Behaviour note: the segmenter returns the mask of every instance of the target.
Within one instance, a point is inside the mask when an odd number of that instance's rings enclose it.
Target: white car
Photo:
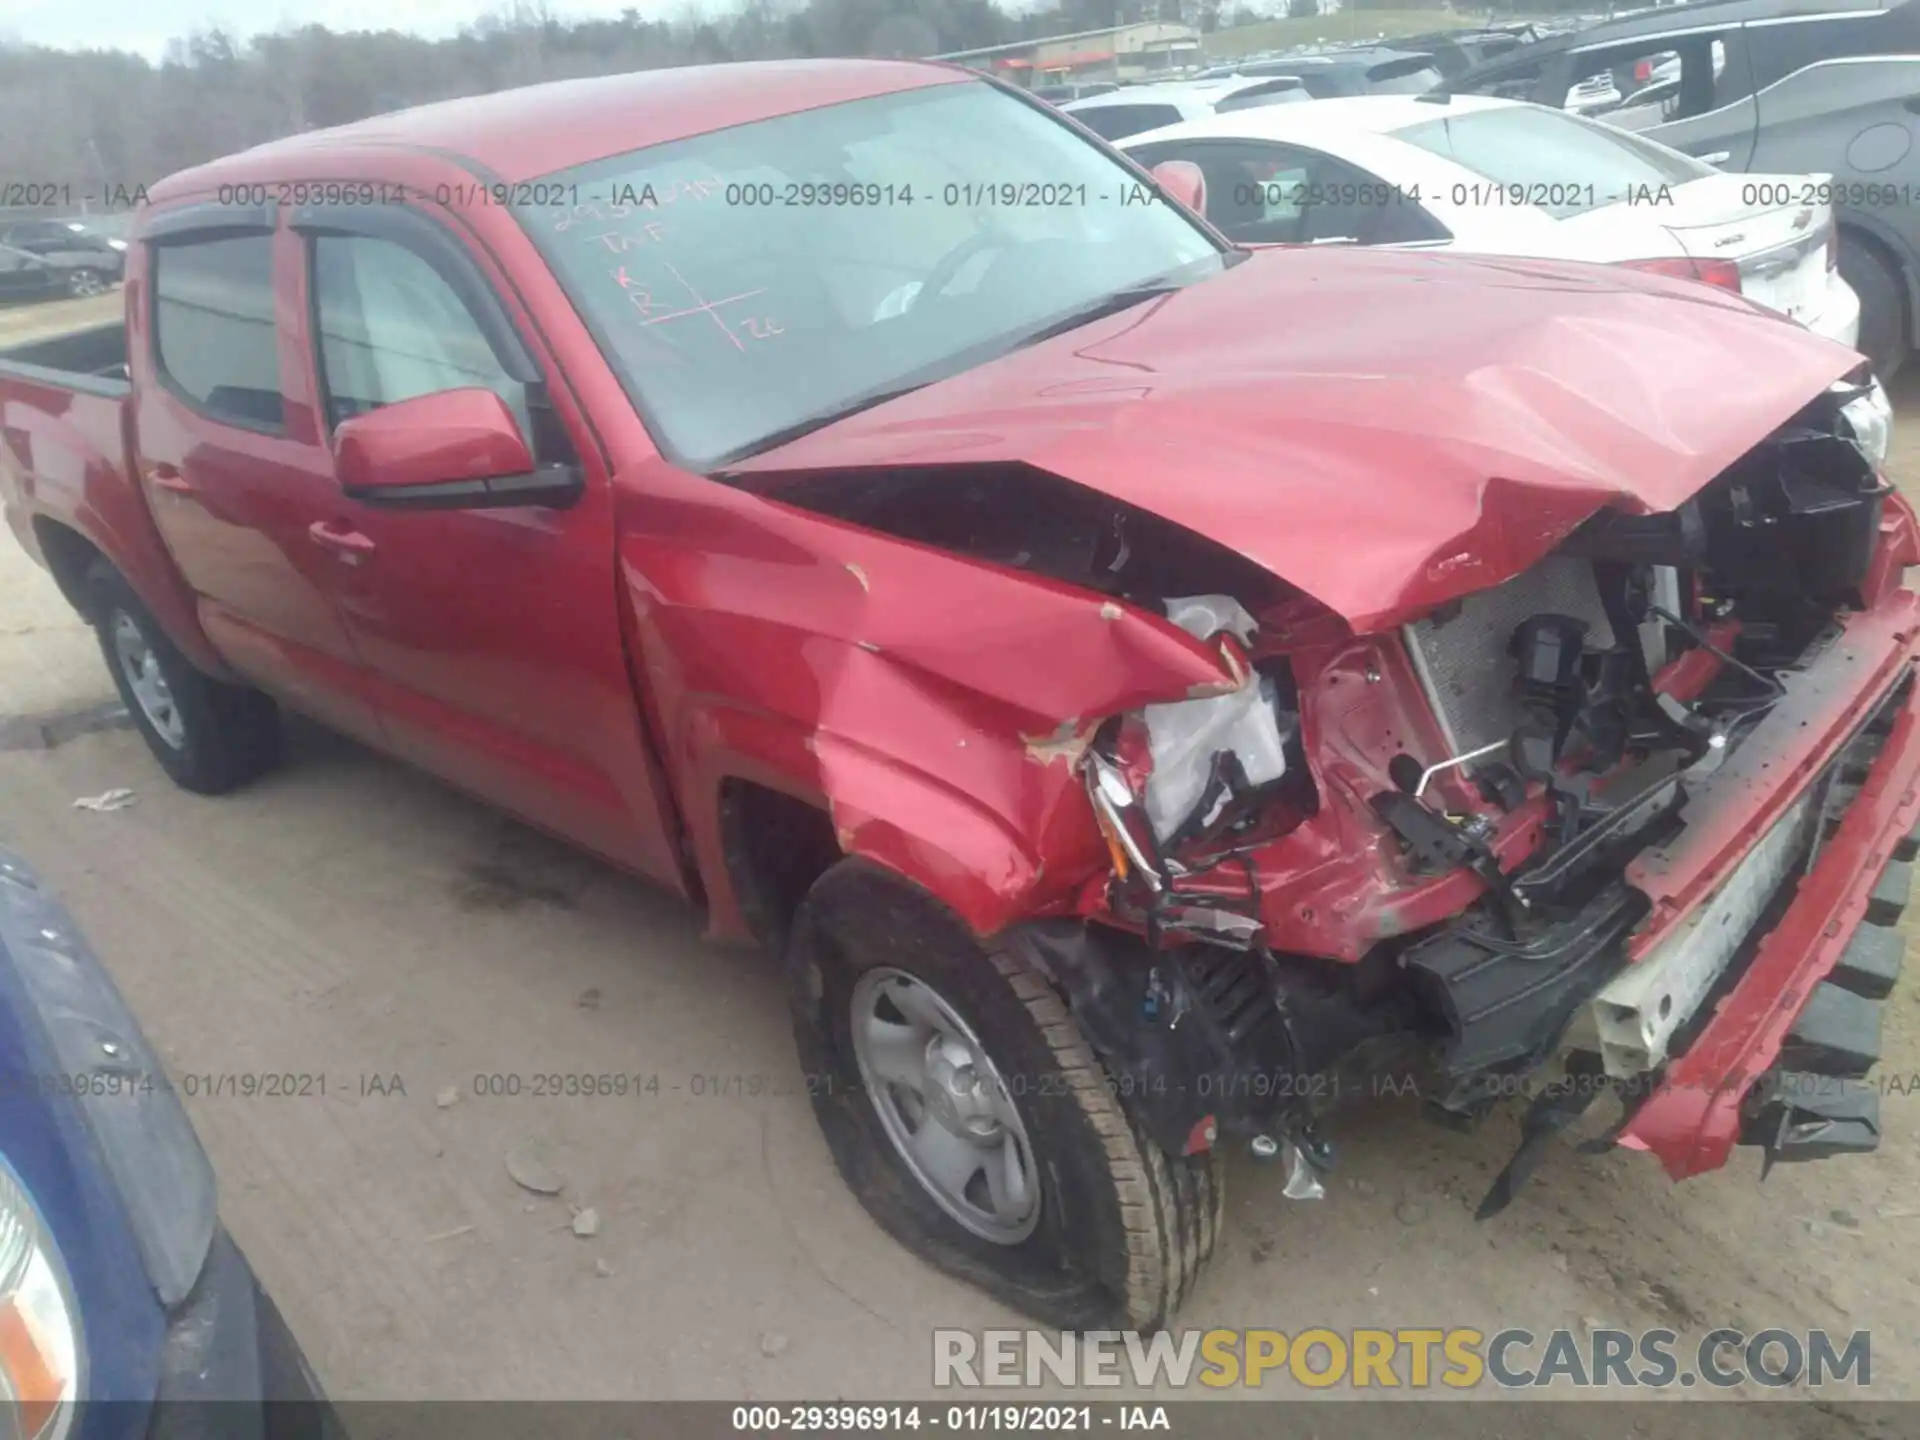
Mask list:
[[[1237,75],[1222,78],[1123,86],[1111,92],[1068,102],[1058,108],[1109,141],[1189,120],[1271,106],[1306,103],[1312,99],[1298,77],[1252,77]]]
[[[1357,243],[1613,263],[1695,279],[1735,290],[1851,347],[1858,343],[1860,303],[1836,270],[1838,236],[1821,176],[1730,175],[1651,140],[1556,109],[1491,97],[1370,96],[1316,101],[1215,116],[1132,136],[1121,147],[1148,168],[1170,160],[1192,161],[1206,175],[1205,212],[1229,238],[1247,244]]]

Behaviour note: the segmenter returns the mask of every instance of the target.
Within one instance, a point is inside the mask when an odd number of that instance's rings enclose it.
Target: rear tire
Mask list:
[[[929,1262],[1047,1324],[1065,1329],[1155,1330],[1168,1323],[1192,1289],[1215,1248],[1224,1204],[1224,1174],[1217,1156],[1169,1157],[1136,1124],[1058,993],[1010,950],[977,939],[944,907],[891,874],[860,860],[843,860],[813,885],[795,920],[788,947],[790,1000],[800,1058],[818,1120],[843,1179],[883,1229]],[[963,1222],[914,1169],[888,1127],[886,1104],[902,1108],[909,1097],[886,1081],[867,1091],[853,1032],[877,978],[880,984],[927,988],[972,1036],[1030,1148],[1039,1199],[1028,1229],[989,1237]],[[920,1124],[942,1124],[923,1102]]]
[[[1909,329],[1905,283],[1897,268],[1881,251],[1850,233],[1842,242],[1839,260],[1840,275],[1858,296],[1861,316],[1857,349],[1871,361],[1875,374],[1883,384],[1890,382],[1903,365],[1909,351]]]
[[[225,793],[260,776],[276,764],[280,755],[279,713],[274,701],[258,690],[224,683],[199,672],[182,654],[116,568],[101,559],[87,574],[91,618],[115,686],[156,761],[180,787],[202,794]]]

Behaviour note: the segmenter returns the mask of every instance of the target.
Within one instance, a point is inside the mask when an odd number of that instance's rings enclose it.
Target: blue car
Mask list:
[[[285,1323],[218,1219],[214,1175],[176,1093],[113,983],[69,916],[18,857],[0,846],[0,1437],[23,1440],[134,1440],[138,1437],[322,1437],[341,1433]]]

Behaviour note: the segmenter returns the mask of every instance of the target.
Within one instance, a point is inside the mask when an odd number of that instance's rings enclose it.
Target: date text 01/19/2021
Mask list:
[[[913,1404],[816,1404],[735,1405],[731,1416],[733,1430],[740,1433],[904,1433],[925,1429],[967,1433],[1086,1433],[1098,1430],[1172,1430],[1165,1405],[960,1404],[944,1406]]]

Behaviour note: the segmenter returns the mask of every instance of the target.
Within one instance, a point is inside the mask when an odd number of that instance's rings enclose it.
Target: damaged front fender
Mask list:
[[[927,889],[983,934],[1023,917],[1063,910],[1108,860],[1075,764],[1101,718],[1171,698],[1220,692],[1239,683],[1216,650],[1156,614],[1055,580],[971,560],[693,480],[702,493],[675,498],[673,478],[650,476],[649,495],[622,516],[620,553],[648,701],[720,934],[742,933],[715,820],[715,797],[728,777],[748,778],[823,805],[842,850],[884,865]]]

